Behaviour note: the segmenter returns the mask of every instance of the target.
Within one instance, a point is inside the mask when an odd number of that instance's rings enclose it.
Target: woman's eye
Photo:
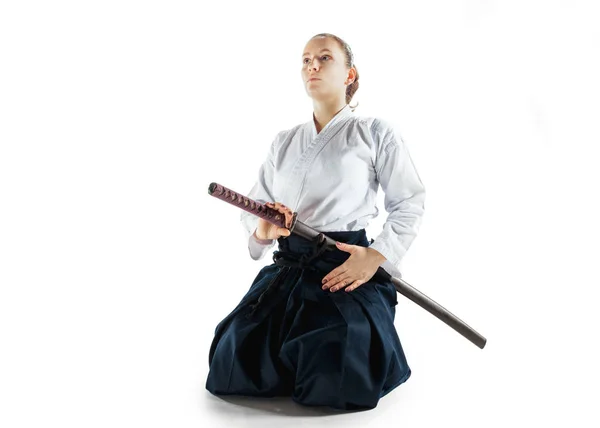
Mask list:
[[[306,64],[309,59],[310,58],[304,58],[303,61],[304,64]],[[327,58],[331,58],[330,57],[329,55],[325,55],[320,58],[322,59]]]

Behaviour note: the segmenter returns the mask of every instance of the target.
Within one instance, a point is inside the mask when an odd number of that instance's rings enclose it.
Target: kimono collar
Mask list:
[[[312,134],[312,138],[319,137],[326,134],[324,132],[328,131],[344,119],[349,117],[353,115],[353,112],[347,103],[346,106],[337,113],[327,124],[321,131],[320,133],[317,133],[315,122],[314,111],[312,115],[312,119],[310,122]]]

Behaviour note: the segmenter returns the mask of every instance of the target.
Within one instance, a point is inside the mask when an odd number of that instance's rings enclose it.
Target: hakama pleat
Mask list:
[[[317,243],[295,235],[278,239],[279,249],[274,254],[274,263],[261,269],[247,293],[233,311],[217,325],[209,354],[209,371],[206,387],[214,395],[240,395],[270,397],[289,396],[298,403],[309,406],[326,406],[345,410],[368,409],[376,407],[379,399],[407,380],[411,374],[394,322],[397,293],[392,282],[377,275],[351,292],[340,290],[334,293],[322,289],[321,281],[324,276],[347,259],[351,254],[340,250],[322,252]],[[369,243],[364,229],[353,232],[326,232],[327,236],[338,241],[367,247]]]

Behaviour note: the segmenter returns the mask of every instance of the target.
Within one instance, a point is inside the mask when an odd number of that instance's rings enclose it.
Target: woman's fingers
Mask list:
[[[279,202],[268,202],[264,205],[266,205],[285,215],[285,225],[288,229],[291,227],[293,218],[293,211],[283,204]]]
[[[285,213],[286,223],[286,227],[289,229],[292,225],[293,216],[293,212],[288,208],[287,207]]]

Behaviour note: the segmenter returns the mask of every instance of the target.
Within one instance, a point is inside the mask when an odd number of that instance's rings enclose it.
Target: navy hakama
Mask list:
[[[289,396],[297,403],[310,406],[327,406],[338,409],[350,410],[374,408],[382,397],[407,380],[411,374],[394,323],[397,294],[393,284],[377,275],[351,292],[342,289],[333,293],[320,287],[322,278],[346,260],[351,254],[337,249],[323,252],[316,242],[294,235],[284,238],[278,238],[279,250],[273,253],[274,263],[261,269],[247,293],[233,311],[217,325],[209,356],[210,368],[206,388],[215,395],[240,395],[270,397]],[[330,237],[338,241],[365,247],[369,245],[365,230],[325,233]]]

